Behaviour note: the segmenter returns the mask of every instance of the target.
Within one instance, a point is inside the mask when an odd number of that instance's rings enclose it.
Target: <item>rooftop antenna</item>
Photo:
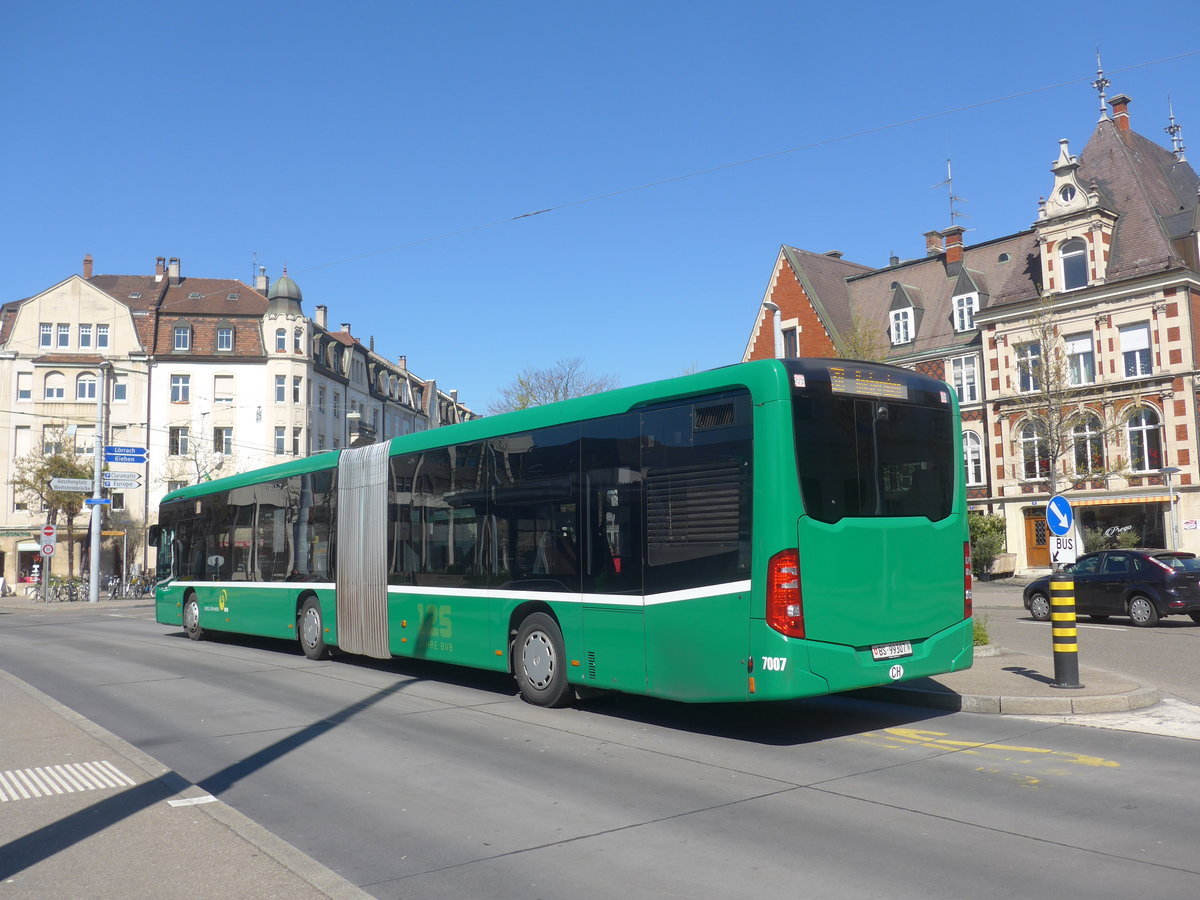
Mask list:
[[[252,251],[252,271],[251,278],[249,283],[254,284],[259,271],[259,267],[260,251]]]
[[[1171,137],[1172,150],[1178,161],[1185,162],[1185,148],[1182,137],[1182,126],[1176,122],[1173,112],[1173,108],[1170,96],[1168,94],[1169,120],[1170,124],[1163,129]]]
[[[955,195],[953,189],[952,163],[951,159],[946,159],[947,178],[943,181],[931,187],[935,188],[946,187],[948,195],[950,222],[951,227],[957,224],[957,219],[970,217],[956,210],[956,203],[963,202],[967,202],[966,199]]]
[[[1097,65],[1097,79],[1091,82],[1091,86],[1096,89],[1099,95],[1100,115],[1099,121],[1103,121],[1108,118],[1105,90],[1112,83],[1104,76],[1101,61],[1100,50],[1098,46],[1096,51]]]

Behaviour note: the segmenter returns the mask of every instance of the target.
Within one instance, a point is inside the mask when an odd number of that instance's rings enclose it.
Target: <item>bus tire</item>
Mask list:
[[[300,610],[297,620],[297,633],[303,653],[309,660],[322,660],[328,658],[329,652],[323,637],[323,621],[320,603],[316,597],[309,597],[305,601]]]
[[[521,696],[526,702],[543,707],[559,707],[569,704],[574,698],[574,692],[567,680],[565,649],[561,631],[555,620],[547,614],[538,612],[527,616],[522,622],[518,630],[514,647],[513,670]]]
[[[194,593],[189,593],[184,600],[182,619],[185,633],[190,640],[197,641],[204,639],[204,631],[199,624],[199,607],[197,598]]]

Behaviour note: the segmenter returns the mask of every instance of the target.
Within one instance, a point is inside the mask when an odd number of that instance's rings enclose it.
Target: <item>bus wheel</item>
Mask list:
[[[297,632],[304,655],[311,660],[321,660],[328,658],[328,652],[323,635],[323,622],[319,601],[314,597],[309,597],[304,603],[299,614]]]
[[[183,610],[183,627],[188,638],[194,641],[202,640],[205,634],[199,623],[199,608],[197,599],[195,594],[190,594],[185,598]]]
[[[522,698],[531,704],[546,707],[566,706],[574,697],[574,692],[567,680],[565,654],[561,630],[553,618],[544,613],[533,613],[524,619],[518,631],[514,648],[514,673]]]

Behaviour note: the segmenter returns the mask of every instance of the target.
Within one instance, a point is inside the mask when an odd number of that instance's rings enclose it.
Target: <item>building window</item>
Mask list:
[[[76,399],[81,401],[86,400],[96,400],[97,379],[95,375],[89,374],[82,374],[77,379],[77,384]]]
[[[893,345],[908,343],[912,340],[912,310],[907,308],[891,311],[891,337]]]
[[[302,401],[303,376],[293,376],[292,383],[292,402],[299,405]]]
[[[214,403],[228,404],[233,403],[234,397],[234,376],[230,375],[216,375],[214,378]]]
[[[797,328],[789,328],[782,331],[782,353],[784,358],[799,358],[799,337]]]
[[[294,353],[299,354],[303,352],[302,345],[303,347],[303,331],[300,327],[294,330],[293,337],[293,349]]]
[[[109,326],[106,324],[98,324],[96,327],[96,345],[97,349],[101,349],[108,348],[109,344]]]
[[[123,511],[125,508],[125,496],[124,492],[111,492],[111,509],[114,511]]]
[[[1068,379],[1071,386],[1078,386],[1092,384],[1095,380],[1095,368],[1092,336],[1089,332],[1067,336],[1064,341],[1068,367]]]
[[[1082,476],[1098,474],[1104,470],[1103,435],[1100,419],[1093,415],[1086,415],[1072,425],[1071,431],[1075,474]]]
[[[324,414],[326,411],[326,390],[324,385],[320,385],[317,390],[318,408],[319,413]]]
[[[190,401],[190,375],[172,375],[170,379],[171,393],[171,402],[176,403],[186,403]]]
[[[1047,445],[1039,425],[1035,423],[1027,423],[1020,431],[1021,456],[1023,468],[1023,477],[1028,480],[1045,479],[1049,474],[1049,460],[1047,450]]]
[[[217,351],[222,352],[232,351],[234,344],[234,330],[230,327],[222,327],[217,329]]]
[[[216,427],[213,431],[213,448],[215,452],[230,456],[233,452],[232,435],[233,430],[232,427]]]
[[[957,333],[974,329],[974,316],[977,311],[978,299],[978,294],[961,295],[954,298],[954,328]]]
[[[1033,392],[1041,389],[1040,383],[1042,364],[1040,342],[1028,342],[1018,346],[1016,352],[1019,381],[1018,390],[1023,393]]]
[[[966,482],[967,485],[982,485],[984,481],[984,470],[982,448],[982,441],[977,433],[970,431],[963,431],[963,446]]]
[[[1160,423],[1158,415],[1153,409],[1143,408],[1130,415],[1126,426],[1130,467],[1133,472],[1153,472],[1162,467],[1162,439]]]
[[[189,428],[185,426],[181,427],[171,427],[169,430],[169,455],[176,456],[187,455],[189,451]]]
[[[78,426],[76,429],[74,437],[74,451],[76,455],[83,456],[83,455],[94,456],[95,450],[95,427]]]
[[[168,481],[167,486],[168,492],[180,490],[188,485],[183,481],[173,481]]]
[[[63,449],[62,438],[62,428],[59,426],[47,426],[43,428],[43,456],[52,456],[61,454]]]
[[[319,433],[317,441],[317,451],[324,451],[326,444],[326,437],[324,433]]]
[[[191,349],[191,327],[184,325],[176,325],[174,329],[173,349],[177,351],[186,351]]]
[[[1123,326],[1119,329],[1121,350],[1123,359],[1125,376],[1130,377],[1151,374],[1150,338],[1148,322],[1134,325]]]
[[[69,348],[70,344],[70,324],[59,324],[57,327],[57,337],[56,348]]]
[[[280,328],[275,331],[275,350],[278,352],[285,352],[287,347],[286,338],[286,329]]]
[[[113,402],[126,402],[128,398],[128,384],[125,378],[119,377],[113,381],[112,396]]]
[[[275,375],[275,401],[281,403],[285,402],[286,398],[286,375]]]
[[[42,349],[51,349],[53,340],[53,326],[49,323],[40,323],[39,328],[39,347]]]
[[[285,453],[286,430],[284,426],[275,426],[275,453],[281,455]]]
[[[1062,245],[1060,253],[1062,268],[1063,290],[1071,290],[1088,286],[1087,245],[1083,239],[1076,238],[1067,241]]]
[[[78,327],[78,337],[80,349],[86,349],[91,347],[92,335],[92,326],[89,324],[80,324]]]
[[[32,373],[28,372],[22,372],[17,374],[17,401],[31,401],[32,397]]]
[[[65,398],[66,377],[60,372],[50,372],[45,376],[44,385],[44,400],[61,400]]]
[[[952,383],[960,403],[970,403],[979,401],[977,383],[977,361],[975,356],[965,356],[951,359],[951,373]]]
[[[301,455],[301,449],[302,427],[294,427],[292,437],[292,455],[297,457]]]
[[[332,395],[332,414],[334,418],[339,418],[341,415],[341,400],[339,392],[335,391]]]

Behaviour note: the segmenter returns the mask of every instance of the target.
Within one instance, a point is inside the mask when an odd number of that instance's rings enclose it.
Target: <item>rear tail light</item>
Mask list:
[[[766,621],[774,629],[787,636],[801,638],[805,636],[802,598],[799,577],[799,562],[797,549],[788,549],[775,554],[770,560],[768,566]]]
[[[964,546],[964,619],[971,618],[973,614],[973,585],[971,549],[969,541],[965,541]]]

